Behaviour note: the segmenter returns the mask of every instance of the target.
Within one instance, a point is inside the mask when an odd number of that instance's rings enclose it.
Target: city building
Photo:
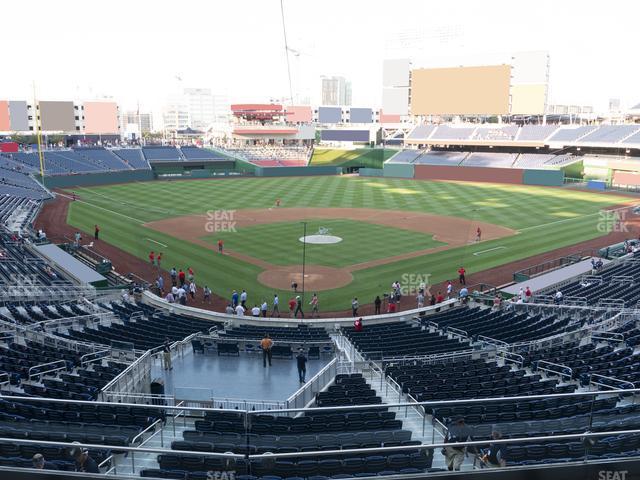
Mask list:
[[[351,82],[344,77],[340,76],[333,76],[329,77],[321,77],[322,83],[321,101],[322,105],[331,105],[350,106],[352,102],[352,95]]]

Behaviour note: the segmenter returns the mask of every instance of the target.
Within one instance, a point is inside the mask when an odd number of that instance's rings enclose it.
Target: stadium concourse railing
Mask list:
[[[362,411],[414,409],[419,406],[426,412],[432,412],[440,408],[446,408],[498,404],[502,405],[512,403],[516,405],[526,401],[560,399],[592,402],[590,412],[572,417],[563,429],[572,433],[558,434],[558,425],[545,425],[546,420],[520,422],[519,433],[512,433],[509,428],[513,423],[469,424],[473,437],[482,439],[468,442],[448,443],[432,441],[413,430],[414,438],[420,438],[421,444],[401,446],[403,453],[426,452],[431,456],[447,446],[468,447],[470,451],[477,447],[486,448],[489,443],[510,445],[537,444],[556,444],[563,441],[581,442],[584,450],[575,461],[589,462],[598,460],[590,454],[595,440],[606,437],[620,437],[626,435],[640,435],[640,429],[626,428],[625,421],[629,420],[629,425],[637,425],[637,417],[633,414],[617,414],[613,419],[611,414],[599,414],[593,407],[597,399],[616,398],[636,399],[640,389],[614,389],[604,392],[586,392],[509,397],[420,402],[402,402],[373,405],[354,405],[335,407],[294,408],[280,411],[294,416],[332,413],[352,413]],[[203,419],[206,413],[230,412],[244,417],[246,444],[250,445],[254,419],[263,415],[274,415],[272,410],[250,410],[191,407],[183,405],[146,405],[122,403],[117,404],[122,407],[129,407],[134,415],[137,408],[152,409],[166,416],[165,424],[157,422],[143,434],[137,436],[138,445],[125,446],[104,444],[49,441],[20,438],[0,438],[0,443],[9,443],[15,445],[47,446],[67,448],[77,446],[89,449],[111,450],[128,456],[126,470],[137,474],[139,467],[152,468],[147,457],[140,463],[141,454],[171,454],[177,456],[226,459],[231,471],[237,461],[248,461],[249,469],[253,461],[268,463],[279,460],[329,457],[346,454],[344,450],[333,449],[279,453],[249,454],[219,453],[190,450],[170,450],[166,448],[150,448],[145,445],[149,437],[160,433],[160,428],[172,429],[175,435],[177,421],[184,428],[193,425],[192,420]],[[49,398],[0,395],[1,400],[17,403],[31,404],[64,405],[70,410],[81,410],[85,405],[98,406],[113,406],[112,403],[97,401],[77,401]],[[398,446],[378,447],[349,449],[349,455],[382,455],[398,453]],[[323,434],[331,445],[340,445],[339,437],[344,431]],[[498,431],[511,437],[497,440],[487,440],[490,431]],[[628,454],[627,458],[640,456],[640,451],[634,450],[634,454]],[[544,459],[545,466],[554,463],[552,459]],[[279,439],[273,437],[274,447],[278,446]],[[615,422],[618,430],[608,429]],[[119,469],[125,468],[121,462]],[[531,430],[534,426],[542,428]]]
[[[226,326],[232,327],[236,324],[266,326],[264,325],[279,326],[294,326],[305,324],[333,328],[353,325],[354,317],[322,318],[283,318],[242,316],[230,315],[177,304],[171,304],[147,290],[143,292],[141,298],[142,302],[154,307],[185,316],[225,323]],[[436,305],[393,313],[377,315],[362,316],[364,324],[369,324],[408,321],[417,316],[427,316],[441,312],[459,305],[458,299],[450,299]]]

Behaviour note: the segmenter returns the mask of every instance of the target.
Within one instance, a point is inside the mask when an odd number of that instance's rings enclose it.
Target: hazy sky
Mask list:
[[[13,1],[3,2],[1,37],[6,64],[16,66],[1,73],[0,98],[32,99],[32,81],[36,81],[39,99],[86,99],[110,95],[127,109],[139,101],[143,108],[157,109],[172,92],[184,87],[208,87],[234,101],[262,101],[289,96],[280,12],[280,0],[182,1],[119,0],[101,1],[51,0]],[[624,107],[640,102],[637,24],[640,17],[640,2],[629,0],[539,0],[531,2],[500,0],[313,0],[284,0],[289,45],[300,54],[290,54],[294,93],[318,102],[321,74],[341,74],[353,80],[353,104],[378,106],[381,101],[381,70],[383,58],[400,57],[445,58],[462,57],[481,61],[494,55],[529,50],[548,50],[551,56],[550,81],[550,102],[588,104],[604,110],[610,97],[620,97]]]

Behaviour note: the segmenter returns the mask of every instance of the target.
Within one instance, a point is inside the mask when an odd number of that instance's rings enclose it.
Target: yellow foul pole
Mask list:
[[[33,99],[34,121],[34,127],[36,131],[37,144],[38,148],[38,153],[40,168],[41,181],[44,187],[45,181],[45,169],[44,154],[42,150],[42,137],[40,117],[39,112],[38,105],[36,97],[36,93],[35,80],[33,83]]]

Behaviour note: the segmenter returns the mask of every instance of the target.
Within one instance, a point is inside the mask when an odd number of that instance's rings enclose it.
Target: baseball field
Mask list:
[[[320,233],[338,237],[338,243],[305,245],[305,291],[318,291],[323,311],[346,310],[355,295],[365,304],[387,291],[394,280],[407,283],[428,279],[431,284],[452,278],[462,264],[470,274],[607,234],[612,226],[601,210],[634,202],[627,197],[556,188],[479,183],[444,182],[340,176],[333,177],[239,178],[193,181],[159,181],[73,189],[79,199],[69,205],[68,224],[91,235],[96,222],[101,227],[101,239],[141,259],[147,259],[150,251],[163,252],[162,269],[193,267],[199,288],[206,284],[218,295],[228,298],[232,290],[247,289],[250,304],[271,298],[275,292],[288,299],[292,280],[302,285],[303,244],[300,240],[306,223],[307,236]],[[218,254],[218,240],[223,241],[224,254]],[[480,241],[475,241],[478,227],[481,231]]]

